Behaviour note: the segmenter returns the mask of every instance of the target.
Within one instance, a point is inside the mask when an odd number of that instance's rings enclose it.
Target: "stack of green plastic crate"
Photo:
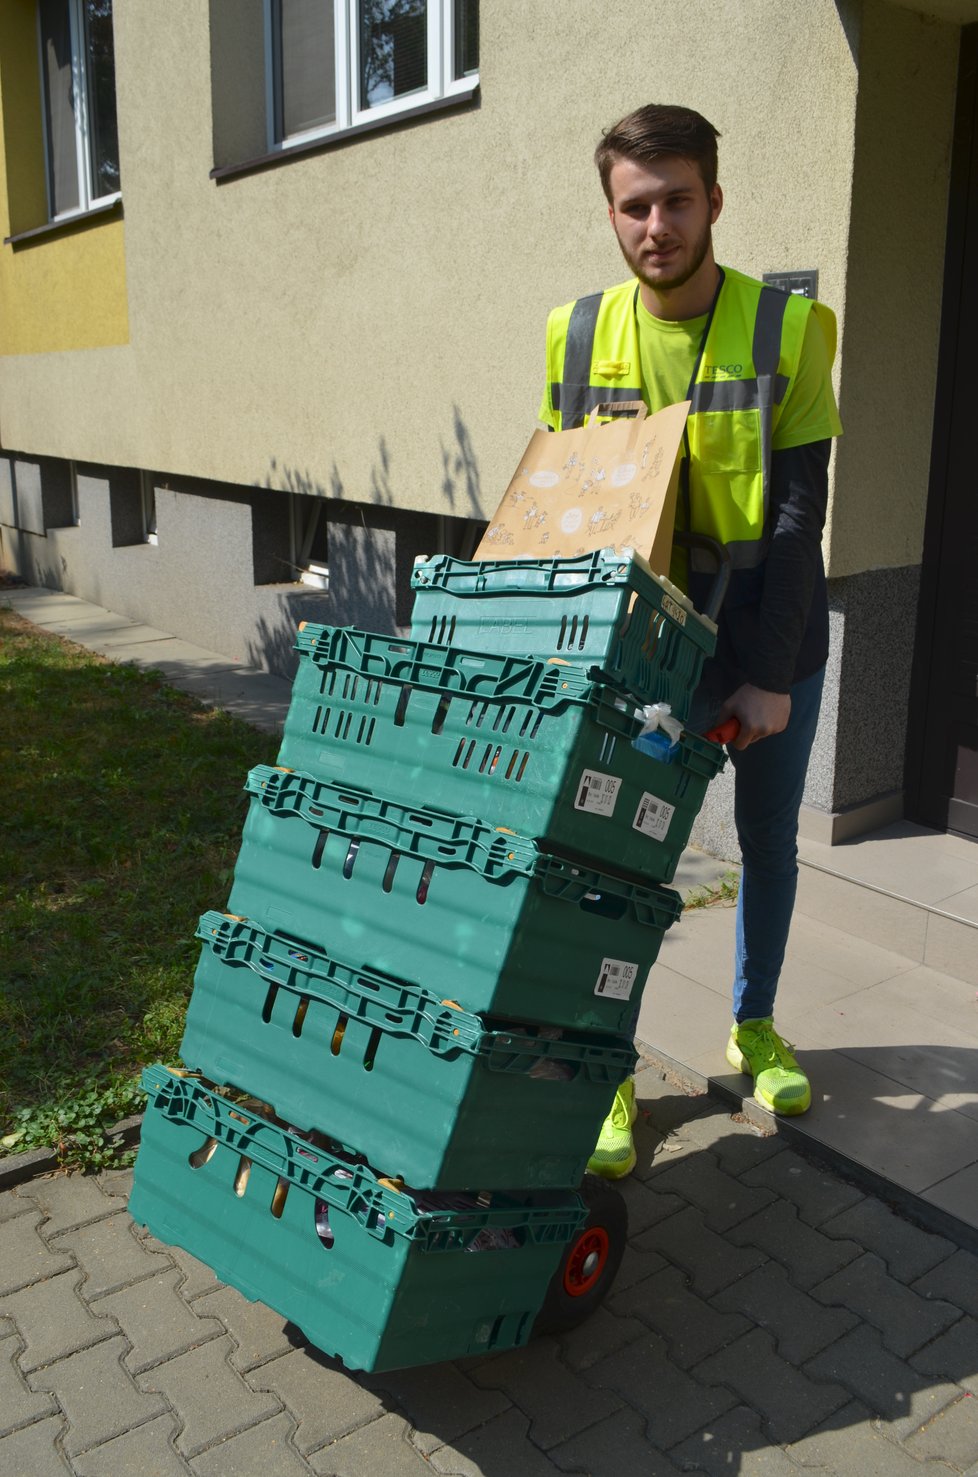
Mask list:
[[[642,704],[666,700],[682,719],[715,633],[675,589],[640,564],[602,554],[575,560],[472,563],[441,557],[418,566],[413,629],[406,639],[319,625],[299,630],[299,667],[277,767],[259,766],[245,780],[251,801],[227,909],[204,914],[197,933],[203,944],[181,1050],[186,1072],[147,1071],[148,1104],[131,1208],[160,1238],[183,1245],[229,1282],[295,1321],[315,1344],[356,1368],[421,1363],[525,1343],[563,1248],[585,1216],[576,1188],[615,1088],[635,1066],[629,1030],[646,977],[681,901],[667,886],[722,751],[698,736],[686,734],[669,764],[633,748]]]

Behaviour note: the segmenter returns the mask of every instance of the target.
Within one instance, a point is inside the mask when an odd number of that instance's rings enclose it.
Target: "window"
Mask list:
[[[317,136],[354,131],[471,96],[478,83],[478,0],[266,0],[270,148],[275,149]]]
[[[54,220],[89,210],[95,206],[109,203],[118,196],[120,185],[111,0],[37,0],[49,209],[50,218]]]
[[[77,464],[73,460],[69,464],[69,496],[70,500],[69,515],[70,526],[78,526],[80,523]]]
[[[327,520],[325,513],[325,500],[319,497],[292,493],[289,500],[290,520],[291,562],[299,582],[320,589],[328,589],[329,577],[328,561]]]
[[[99,474],[108,487],[112,547],[118,547],[157,544],[156,525],[155,484],[153,474],[135,468],[110,468]]]
[[[153,475],[143,469],[140,474],[140,489],[143,533],[143,541],[152,544],[158,544],[155,487]]]
[[[255,489],[252,494],[251,512],[252,524],[254,581],[255,585],[300,583],[325,591],[329,585],[327,508],[325,497],[302,493]]]

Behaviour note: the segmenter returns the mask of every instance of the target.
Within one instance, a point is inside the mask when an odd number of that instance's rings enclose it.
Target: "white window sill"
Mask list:
[[[299,581],[302,585],[324,591],[329,589],[329,575],[328,570],[319,570],[307,569],[300,572]]]

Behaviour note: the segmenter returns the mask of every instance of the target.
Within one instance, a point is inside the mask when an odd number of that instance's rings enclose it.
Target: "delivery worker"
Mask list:
[[[811,1103],[810,1083],[773,1024],[774,1004],[796,893],[798,817],[818,713],[828,648],[827,598],[820,543],[827,503],[827,471],[832,438],[842,433],[829,373],[835,353],[835,318],[823,305],[772,288],[715,261],[711,230],[724,204],[717,178],[717,129],[690,108],[650,104],[625,117],[604,133],[595,155],[613,229],[632,275],[627,282],[553,310],[547,328],[547,382],[540,415],[554,430],[576,426],[601,402],[642,398],[652,411],[686,399],[692,401],[681,456],[677,527],[708,534],[725,544],[731,556],[731,582],[719,623],[717,650],[695,695],[689,726],[699,732],[734,716],[741,728],[729,751],[735,770],[735,819],[743,860],[734,949],[733,1022],[725,1054],[734,1068],[753,1077],[755,1099],[777,1115],[803,1113]],[[588,1169],[617,1179],[633,1169],[634,1084],[630,1080],[618,1091]],[[678,552],[673,574],[699,606],[709,588],[714,568],[708,554]]]

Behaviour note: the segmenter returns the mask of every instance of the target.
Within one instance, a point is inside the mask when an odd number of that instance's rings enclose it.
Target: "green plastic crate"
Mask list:
[[[132,1217],[164,1242],[181,1246],[251,1300],[260,1300],[299,1327],[313,1344],[353,1369],[389,1369],[491,1352],[525,1343],[563,1249],[586,1215],[579,1196],[563,1191],[520,1197],[458,1198],[459,1208],[438,1208],[437,1196],[397,1190],[364,1165],[329,1151],[196,1082],[156,1066],[144,1071],[142,1082],[149,1095],[129,1207]]]
[[[696,611],[686,596],[668,580],[652,573],[646,561],[636,556],[628,561],[607,550],[570,559],[540,560],[528,559],[465,561],[444,554],[418,563],[411,578],[415,594],[411,630],[414,639],[498,652],[558,657],[599,671],[645,703],[668,702],[677,718],[684,721],[705,660],[715,651],[716,625]]]
[[[482,1018],[445,1003],[437,994],[372,970],[350,966],[328,954],[219,913],[208,912],[197,929],[203,944],[181,1048],[182,1061],[214,1082],[246,1090],[272,1105],[277,1115],[301,1129],[317,1128],[356,1148],[385,1173],[425,1187],[496,1189],[579,1185],[616,1086],[633,1071],[637,1055],[628,1041],[564,1031],[555,1039],[538,1028],[491,1028]]]
[[[296,645],[301,655],[278,762],[309,774],[408,795],[466,814],[474,813],[543,841],[547,847],[587,857],[594,864],[638,872],[653,882],[671,882],[709,784],[725,763],[723,748],[688,732],[668,763],[631,747],[641,727],[633,704],[613,687],[589,681],[584,669],[562,662],[481,652],[310,623],[300,630]]]
[[[664,932],[681,913],[682,901],[671,889],[640,885],[545,853],[531,840],[467,817],[426,807],[412,807],[373,793],[264,765],[250,773],[245,786],[252,797],[227,910],[261,926],[453,999],[471,1013],[626,1036],[648,972],[657,955]]]

